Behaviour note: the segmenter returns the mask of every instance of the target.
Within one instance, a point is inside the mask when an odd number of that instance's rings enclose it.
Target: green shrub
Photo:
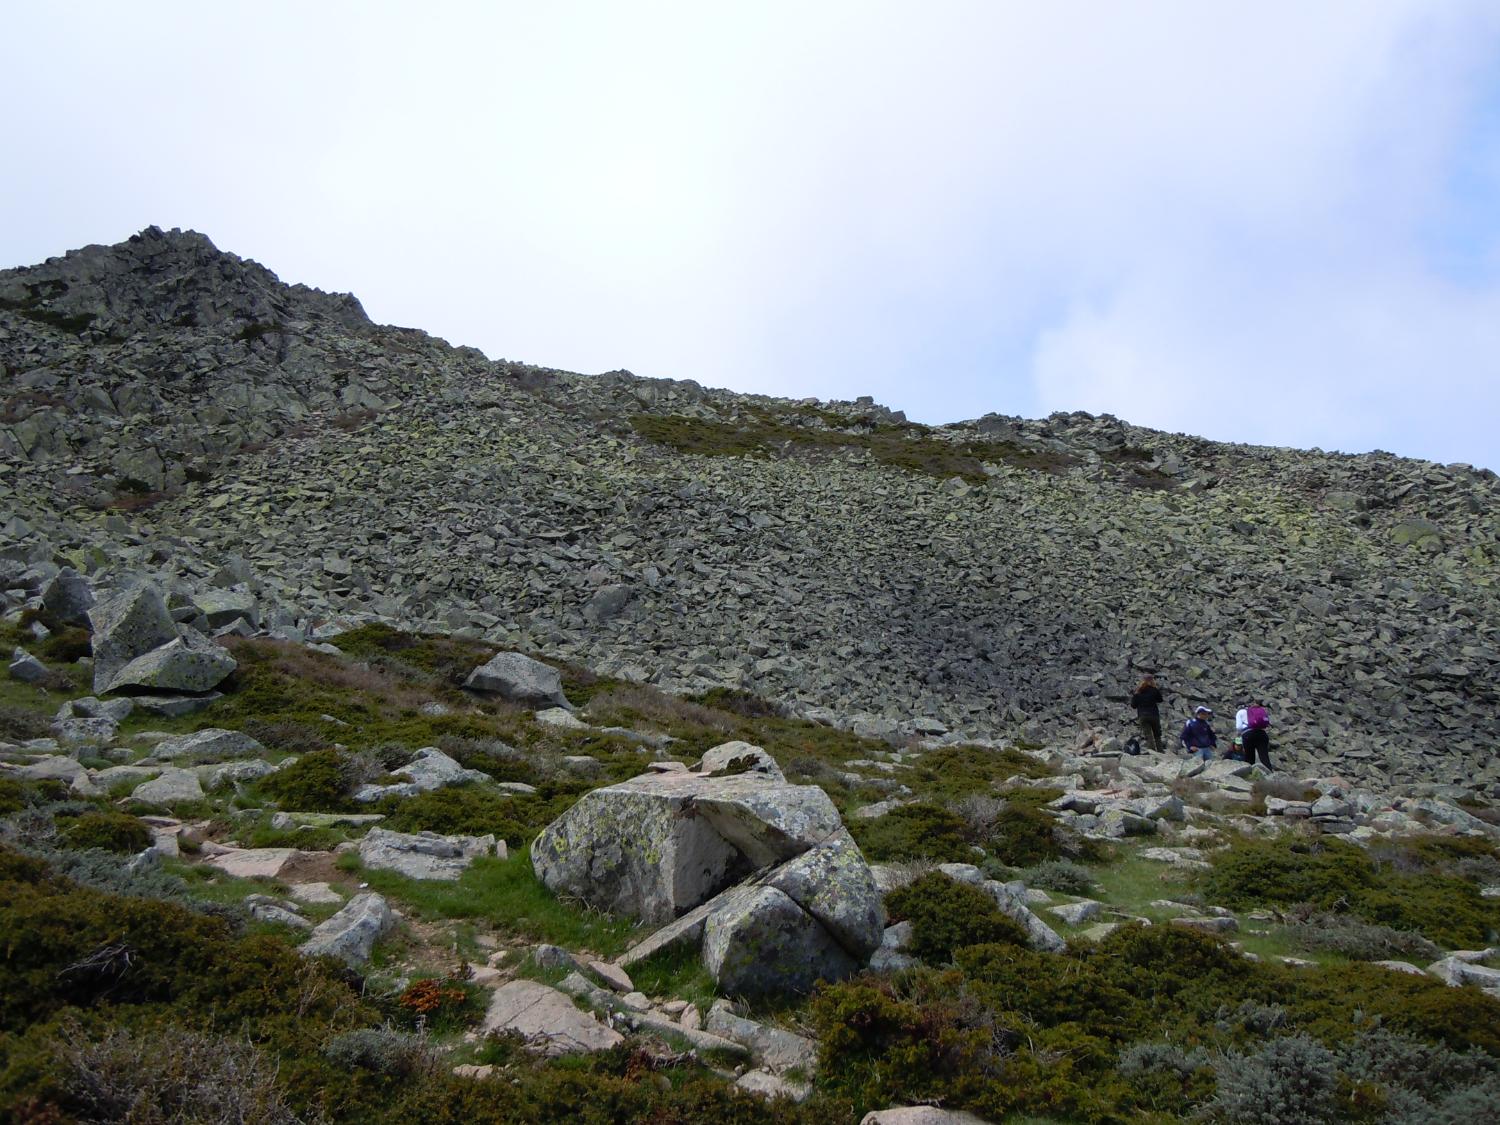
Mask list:
[[[69,847],[81,849],[95,848],[122,854],[135,854],[152,845],[154,837],[149,827],[135,816],[113,811],[89,812],[66,825],[63,831],[63,839]]]
[[[1021,804],[1010,803],[998,816],[986,847],[995,859],[1012,866],[1025,866],[1059,858],[1063,852],[1058,836],[1058,826],[1053,817],[1036,808]]]
[[[0,817],[26,808],[25,790],[21,782],[8,778],[0,778]]]
[[[260,788],[286,809],[298,811],[316,811],[335,812],[348,811],[354,807],[350,795],[359,775],[351,755],[332,749],[309,752],[289,766],[261,780]]]
[[[1304,1035],[1276,1038],[1245,1054],[1230,1054],[1217,1066],[1217,1092],[1208,1109],[1216,1119],[1239,1125],[1321,1125],[1340,1116],[1336,1099],[1340,1079],[1336,1056],[1326,1046]]]
[[[1020,925],[1001,912],[994,898],[981,888],[952,879],[938,872],[932,872],[887,896],[887,909],[892,922],[911,921],[913,929],[912,954],[935,965],[950,960],[955,950],[965,946],[992,943],[1026,944],[1027,934]]]
[[[479,835],[492,833],[514,847],[527,846],[540,830],[568,809],[577,800],[577,791],[565,790],[551,797],[540,794],[503,794],[481,784],[446,787],[406,797],[388,797],[377,803],[376,808],[388,816],[383,826],[402,832],[434,831],[444,834]]]
[[[37,654],[45,662],[71,664],[92,654],[91,636],[87,629],[77,627],[68,627],[55,631],[38,645]]]
[[[1394,929],[1418,931],[1439,944],[1456,947],[1486,944],[1500,929],[1500,900],[1485,900],[1470,881],[1426,869],[1418,873],[1399,870],[1397,864],[1381,865],[1352,844],[1334,840],[1275,840],[1239,840],[1211,856],[1212,868],[1202,878],[1202,891],[1212,900],[1238,909],[1265,904],[1306,904],[1327,911],[1346,912]],[[1405,853],[1420,866],[1422,853],[1414,849]]]
[[[968,838],[968,826],[963,819],[940,807],[930,804],[917,803],[898,807],[877,818],[850,820],[849,826],[866,857],[876,862],[909,859],[928,859],[937,862],[974,862],[976,854]]]

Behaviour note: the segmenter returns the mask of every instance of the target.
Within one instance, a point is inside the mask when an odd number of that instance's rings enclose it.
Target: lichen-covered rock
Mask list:
[[[364,866],[379,870],[390,870],[409,878],[445,881],[456,881],[477,857],[495,854],[497,843],[493,834],[478,837],[445,836],[429,832],[409,834],[373,827],[359,843],[359,857]]]
[[[200,800],[205,796],[200,780],[194,772],[183,769],[168,768],[154,779],[145,782],[135,788],[130,795],[132,800],[158,804],[170,804],[182,801]]]
[[[44,587],[42,595],[42,611],[48,620],[62,626],[85,627],[89,626],[89,611],[96,604],[90,581],[71,567],[63,567],[55,577]]]
[[[93,632],[94,690],[96,694],[111,690],[119,672],[137,658],[176,639],[178,632],[159,589],[149,584],[140,584],[125,589],[95,604],[88,613]]]
[[[841,830],[810,850],[782,865],[764,879],[764,883],[781,891],[826,928],[831,936],[856,960],[864,962],[880,947],[884,931],[885,916],[881,897],[867,863],[847,829]]]
[[[764,749],[743,741],[733,741],[715,746],[704,754],[696,770],[703,775],[716,774],[753,773],[780,781],[786,780],[778,764]]]
[[[238,666],[235,660],[227,651],[192,628],[184,626],[178,636],[162,645],[136,657],[115,672],[108,681],[108,687],[101,689],[96,678],[96,690],[115,690],[132,687],[173,692],[207,692],[220,683]]]
[[[780,783],[752,774],[713,777],[679,772],[644,775],[590,792],[540,833],[532,847],[533,866],[539,879],[553,891],[575,897],[597,908],[657,923],[666,922],[700,904],[753,869],[800,855],[842,828],[836,809],[821,788]]]
[[[569,706],[562,688],[560,675],[555,668],[519,653],[502,652],[471,672],[463,685],[470,690],[497,695],[509,701],[536,706]]]
[[[46,678],[48,669],[42,662],[20,647],[16,647],[13,651],[12,658],[7,667],[8,673],[11,678],[24,683],[36,683]]]
[[[298,950],[305,956],[326,955],[336,957],[352,968],[357,968],[367,962],[375,944],[394,924],[394,917],[385,899],[377,893],[367,892],[356,896],[334,915],[316,927],[307,941]]]
[[[783,892],[768,886],[748,886],[735,891],[706,921],[703,942],[703,961],[721,992],[750,997],[773,997],[807,993],[817,982],[844,979],[862,966],[831,938],[827,930]]]

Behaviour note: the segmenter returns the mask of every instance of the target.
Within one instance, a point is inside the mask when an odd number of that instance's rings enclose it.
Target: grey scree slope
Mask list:
[[[71,560],[104,584],[128,573],[196,581],[247,581],[270,611],[262,625],[289,635],[336,616],[378,615],[408,627],[460,630],[681,690],[741,686],[799,708],[825,707],[877,734],[933,718],[971,735],[1125,731],[1130,712],[1117,699],[1145,666],[1159,670],[1169,693],[1168,727],[1200,699],[1226,711],[1253,691],[1269,697],[1284,761],[1371,782],[1500,783],[1500,614],[1495,576],[1500,539],[1494,474],[1376,454],[1353,456],[1212,443],[1076,413],[1032,421],[993,416],[902,437],[902,418],[867,401],[806,405],[615,372],[589,377],[485,357],[413,330],[371,325],[355,298],[282,284],[262,266],[219,251],[203,235],[150,229],[115,247],[94,246],[0,276],[0,566]],[[690,419],[734,428],[779,427],[754,456],[697,456],[642,437],[631,420]],[[996,457],[969,481],[918,473],[877,459],[868,446],[895,437],[929,450],[982,441]]]

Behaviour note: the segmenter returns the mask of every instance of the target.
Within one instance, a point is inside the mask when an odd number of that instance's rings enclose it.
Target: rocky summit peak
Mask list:
[[[119,244],[87,246],[35,266],[0,272],[0,305],[28,318],[104,339],[175,329],[230,327],[245,331],[291,320],[333,324],[354,332],[368,325],[363,309],[351,294],[329,294],[300,285],[283,285],[272,272],[255,262],[221,251],[202,233],[151,226]]]
[[[1122,740],[1135,729],[1126,697],[1145,668],[1161,675],[1169,730],[1201,702],[1227,718],[1253,694],[1268,700],[1284,762],[1376,783],[1500,784],[1500,519],[1495,474],[1378,454],[1354,456],[1216,443],[1080,413],[919,426],[873,403],[775,399],[614,372],[594,377],[485,357],[414,331],[371,325],[354,298],[282,283],[263,266],[220,251],[200,233],[150,229],[117,246],[93,246],[0,276],[0,566],[75,566],[103,589],[148,577],[184,598],[208,586],[242,587],[265,609],[256,627],[302,639],[331,623],[381,618],[408,629],[458,631],[687,693],[734,687],[892,741],[953,728],[973,735]]]

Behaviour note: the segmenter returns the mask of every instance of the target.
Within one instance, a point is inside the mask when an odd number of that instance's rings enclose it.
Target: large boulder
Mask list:
[[[538,707],[569,706],[561,685],[560,675],[555,668],[519,653],[502,652],[471,672],[463,685],[470,690],[499,696],[510,701]]]
[[[177,638],[178,632],[160,591],[148,583],[125,589],[95,604],[88,613],[93,633],[94,689],[97,694],[107,691],[114,685],[116,675],[133,660]]]
[[[730,901],[707,919],[703,939],[703,962],[722,991],[735,995],[762,997],[807,993],[819,980],[836,980],[851,975],[862,965],[830,939],[826,929],[787,895],[772,886],[748,886],[730,896]]]
[[[42,608],[45,618],[59,626],[80,627],[89,627],[89,610],[96,604],[89,580],[70,567],[64,567],[42,590]]]
[[[172,804],[177,802],[202,800],[205,794],[198,776],[194,772],[182,769],[168,768],[155,778],[145,782],[135,788],[130,795],[132,800],[160,804]]]
[[[237,666],[235,659],[223,648],[190,627],[182,626],[180,635],[163,645],[137,657],[116,672],[109,683],[109,691],[129,687],[163,691],[196,693],[209,691],[223,681]]]
[[[884,933],[885,917],[881,897],[869,867],[848,830],[842,829],[816,847],[776,869],[764,879],[764,884],[780,891],[821,924],[846,952],[863,963],[880,947]]]
[[[591,792],[538,836],[531,851],[536,874],[550,888],[605,910],[665,924],[620,960],[632,965],[673,947],[701,948],[703,962],[721,990],[735,994],[777,996],[807,992],[817,981],[843,978],[864,965],[881,944],[885,917],[874,876],[825,792],[816,787],[793,785],[763,767],[768,758],[757,748],[739,742],[708,753],[699,767],[731,773],[675,771],[649,774]]]
[[[575,897],[599,909],[660,923],[676,918],[758,867],[796,857],[842,828],[836,808],[821,789],[778,782],[752,773],[718,777],[677,772],[648,774],[590,792],[538,836],[531,851],[537,877],[553,891]]]

